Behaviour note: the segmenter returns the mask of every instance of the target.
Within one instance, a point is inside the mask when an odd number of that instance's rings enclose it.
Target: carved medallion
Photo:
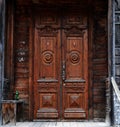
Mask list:
[[[50,51],[45,51],[42,55],[43,63],[47,64],[51,64],[53,61],[53,53]]]
[[[79,63],[80,59],[79,52],[75,51],[72,51],[70,54],[69,58],[72,64],[76,64]]]

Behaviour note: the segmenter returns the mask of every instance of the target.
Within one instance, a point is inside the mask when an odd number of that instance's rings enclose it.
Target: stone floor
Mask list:
[[[19,127],[111,127],[109,125],[103,122],[17,122],[16,125],[13,123],[9,123],[5,125],[1,125],[0,127],[16,127],[14,126]]]

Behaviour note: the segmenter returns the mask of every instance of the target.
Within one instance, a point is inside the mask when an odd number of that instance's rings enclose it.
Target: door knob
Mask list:
[[[65,82],[63,85],[64,86],[66,86]]]

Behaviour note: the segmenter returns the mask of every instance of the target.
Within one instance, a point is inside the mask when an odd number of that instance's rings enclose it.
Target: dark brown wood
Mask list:
[[[3,53],[2,52],[3,42],[2,38],[3,34],[2,32],[3,28],[2,24],[3,26],[3,17],[2,16],[3,12],[2,7],[3,3],[2,2],[4,1],[1,1],[0,4],[0,29],[1,27],[0,32],[0,85],[1,83],[0,88],[0,101],[2,98],[2,89],[3,81],[2,68],[2,57]],[[0,109],[1,111],[1,107]],[[0,106],[1,106],[1,105],[0,104]]]
[[[2,120],[3,124],[5,124],[9,122],[15,122],[14,119],[15,119],[14,108],[14,103],[9,104],[7,103],[3,103],[2,106]]]
[[[7,14],[6,18],[7,16],[6,20],[10,22],[7,22],[6,25],[6,30],[7,28],[6,35],[6,39],[5,52],[6,50],[5,55],[5,77],[8,81],[9,82],[8,85],[9,85],[8,88],[5,89],[9,89],[7,93],[8,98],[6,99],[13,99],[13,94],[14,88],[13,83],[14,85],[14,57],[13,52],[14,52],[13,48],[14,49],[13,45],[14,27],[14,1],[12,0],[11,1],[7,1],[6,10],[6,16]],[[9,97],[8,95],[9,93]]]
[[[33,83],[34,83],[33,80],[33,76],[34,78],[33,73],[33,51],[34,53],[33,43],[34,39],[32,38],[34,37],[33,34],[34,34],[33,29],[33,23],[31,19],[32,19],[32,14],[29,20],[30,24],[29,33],[30,37],[29,35],[29,119],[32,120],[33,120],[33,112],[34,106],[33,108],[34,103],[33,88],[34,88]]]
[[[107,5],[108,5],[107,1],[102,1],[94,0],[94,5],[93,20],[94,18],[93,26],[94,30],[93,35],[93,53],[92,60],[93,70],[92,68],[93,75],[92,79],[93,85],[93,107],[94,105],[93,116],[94,120],[99,120],[103,121],[105,119],[105,115],[106,105],[104,102],[106,102],[105,95],[106,91],[105,84],[105,80],[108,76],[108,57],[107,59],[108,53],[108,49],[107,30]]]
[[[21,119],[23,122],[23,107],[24,101],[20,100],[2,100],[1,105],[2,103],[2,124],[6,124],[10,122],[11,122],[15,123],[16,126],[16,120],[17,121]]]
[[[58,1],[54,0],[46,0],[48,1],[40,0],[32,0],[33,4],[47,5],[54,5],[61,6],[62,5],[63,6],[68,5],[66,6],[76,5],[80,5],[78,6],[82,7],[82,5],[86,5],[87,6],[90,1],[91,0],[84,0],[78,1],[80,0],[73,0],[75,1],[71,0],[65,0],[67,1],[61,0],[56,0]]]
[[[89,112],[88,110],[89,117],[88,115],[89,119],[93,119],[93,111],[94,109],[93,104],[94,106],[93,101],[93,87],[94,89],[92,77],[93,75],[93,65],[92,61],[93,55],[93,36],[94,38],[93,32],[93,28],[94,30],[93,25],[94,25],[93,22],[94,21],[93,14],[93,8],[94,8],[92,4],[90,7],[89,5],[89,16],[88,21],[89,19],[88,23],[89,21],[89,27],[88,31],[89,29],[88,35],[89,39],[88,48],[89,46],[88,51],[89,49],[88,57],[89,59],[88,62],[89,60],[88,65],[89,70],[88,73],[89,77],[88,75],[89,85],[88,86],[89,92],[88,90],[89,94],[88,92],[88,97],[90,101],[89,102],[89,107],[88,105],[89,109]],[[91,0],[89,0],[89,4],[91,4]]]
[[[64,112],[64,104],[66,100],[69,107],[70,103],[71,102],[67,102],[72,98],[79,98],[85,89],[84,85],[88,83],[88,93],[85,93],[87,100],[85,100],[86,105],[86,112],[79,110],[82,113],[78,113],[76,117],[84,117],[80,114],[87,114],[87,118],[91,119],[104,120],[105,116],[105,80],[108,75],[107,64],[107,23],[107,1],[101,1],[95,0],[83,1],[83,3],[88,2],[89,6],[84,4],[86,9],[84,9],[83,5],[79,7],[74,4],[75,8],[72,6],[73,4],[62,4],[55,6],[53,6],[57,4],[36,4],[28,0],[24,2],[20,0],[15,0],[14,17],[14,24],[13,22],[12,11],[13,7],[9,8],[11,14],[8,16],[9,20],[7,31],[8,29],[7,45],[6,56],[8,56],[6,62],[6,73],[7,77],[13,78],[14,83],[10,85],[14,90],[18,90],[20,94],[20,98],[25,99],[25,115],[26,119],[33,119],[32,117],[36,115],[40,118],[44,116],[43,118],[47,118],[48,114],[53,120],[52,115],[56,118],[64,118],[64,114],[67,119],[75,115],[71,110],[75,110],[73,108]],[[69,49],[69,41],[74,44],[73,40],[77,40],[75,44],[80,41],[83,36],[84,39],[84,35],[88,36],[86,42],[89,41],[88,45],[88,65],[90,66],[85,65],[89,70],[87,82],[83,77],[70,79],[70,76],[76,76],[81,75],[83,70],[82,71],[74,70],[77,68],[85,68],[81,65],[75,63],[80,62],[82,55],[78,52],[71,53],[72,48]],[[37,111],[37,106],[42,105],[42,101],[39,105],[38,101],[39,93],[41,98],[43,97],[44,100],[55,100],[55,103],[52,104],[54,108],[49,110],[45,110],[46,112],[43,110],[38,110],[38,113],[32,113],[34,109]],[[52,50],[52,44],[49,48],[45,49],[48,43],[44,44],[38,39],[41,39],[43,43],[46,38],[48,41],[51,37],[53,39],[52,43],[54,48]],[[39,45],[38,46],[38,41],[43,46],[41,50],[37,49]],[[47,51],[47,54],[40,52],[41,54],[38,51]],[[63,96],[68,97],[64,102],[63,100]],[[47,64],[52,68],[54,69],[47,69]],[[52,75],[50,78],[44,78],[44,74],[48,77]],[[38,75],[42,72],[43,78]],[[76,59],[71,62],[70,58]],[[84,54],[84,47],[81,52]],[[58,60],[56,65],[55,57]],[[41,62],[48,62],[45,65]],[[60,45],[55,47],[55,43]],[[78,61],[76,61],[78,56],[80,56]],[[56,69],[56,73],[54,66],[60,69]],[[40,72],[38,67],[42,67]],[[34,7],[37,10],[34,13]],[[53,63],[51,65],[50,63],[52,59]],[[79,21],[83,18],[83,22]],[[35,106],[33,102],[37,102]],[[8,68],[9,62],[10,59],[10,65]],[[48,8],[48,9],[43,9],[44,7]],[[41,56],[42,53],[45,57]],[[47,103],[48,107],[51,106]],[[57,54],[58,56],[54,55],[52,54]],[[37,61],[39,57],[40,61]],[[78,90],[78,93],[74,92]],[[87,25],[86,22],[86,17],[87,19]],[[57,74],[58,78],[55,77]],[[61,6],[63,8],[60,10]],[[46,50],[51,50],[49,52]],[[74,69],[74,64],[76,67]],[[77,86],[74,84],[79,84]],[[56,51],[56,53],[52,52]],[[13,69],[11,68],[13,65]],[[73,88],[72,83],[74,86]]]
[[[33,112],[32,111],[31,104],[33,102],[29,100],[32,100],[31,97],[32,92],[30,92],[30,88],[32,91],[31,85],[33,80],[32,80],[31,76],[32,68],[29,68],[32,66],[30,60],[31,62],[31,50],[33,49],[30,49],[32,44],[30,43],[32,40],[30,36],[30,33],[32,28],[30,28],[31,26],[30,12],[29,1],[21,3],[23,1],[18,0],[16,1],[15,2],[14,21],[15,22],[14,29],[14,65],[14,91],[19,91],[19,93],[20,99],[24,99],[25,101],[25,106],[24,113],[25,119],[31,119],[29,113]],[[32,115],[31,116],[32,118]]]
[[[72,10],[72,12],[70,11],[66,13],[64,11],[64,16],[63,23],[64,27],[69,26],[69,29],[65,29],[61,32],[63,32],[63,37],[62,46],[63,44],[62,50],[63,56],[62,54],[62,59],[65,63],[64,62],[65,69],[63,70],[65,74],[62,84],[63,94],[63,117],[66,118],[87,118],[88,116],[88,71],[88,37],[87,24],[87,20],[88,16],[83,13],[81,15],[79,11]]]
[[[60,77],[60,65],[61,67],[60,58],[61,54],[60,49],[60,30],[54,28],[54,27],[58,27],[58,29],[60,25],[59,21],[59,17],[57,16],[57,12],[52,10],[47,10],[43,9],[45,10],[40,10],[40,12],[44,11],[44,13],[39,13],[39,15],[36,15],[35,20],[35,41],[34,45],[35,49],[34,58],[34,96],[35,100],[34,115],[34,119],[41,118],[47,118],[45,117],[52,118],[58,118],[59,110],[59,97]]]
[[[58,118],[62,117],[63,119],[68,118],[79,118],[77,119],[83,118],[88,119],[88,43],[87,20],[87,15],[82,14],[78,11],[72,12],[69,10],[62,14],[62,18],[59,14],[60,10],[62,13],[62,10],[43,9],[38,12],[45,12],[38,15],[36,15],[35,22],[35,40],[34,47],[35,45],[34,62],[34,100],[35,98],[34,117],[35,119],[40,118]]]

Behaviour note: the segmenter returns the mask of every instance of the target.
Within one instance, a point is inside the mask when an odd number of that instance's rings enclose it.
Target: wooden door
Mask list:
[[[66,118],[76,118],[78,119],[83,118],[87,118],[88,102],[88,92],[87,87],[88,89],[88,46],[87,27],[87,19],[86,15],[83,14],[83,15],[78,12],[70,11],[72,12],[68,11],[70,12],[64,13],[63,23],[62,38],[62,46],[63,44],[62,51],[62,59],[63,65],[62,69],[63,73],[62,76],[62,80],[63,100],[63,117]]]
[[[35,43],[34,66],[34,99],[35,103],[34,112],[34,118],[58,118],[59,116],[59,107],[60,101],[59,103],[60,83],[61,68],[61,64],[60,37],[60,30],[56,28],[58,28],[60,23],[59,22],[59,16],[52,10],[48,10],[44,9],[42,10],[38,10],[36,14],[39,12],[39,13],[35,18]]]
[[[75,12],[66,11],[66,13],[62,13],[56,9],[42,9],[37,11],[35,18],[35,25],[34,58],[34,119],[55,119],[53,118],[62,119],[75,118],[79,119],[83,118],[87,119],[88,101],[88,80],[87,82],[88,76],[88,53],[87,55],[88,50],[87,47],[88,43],[87,30],[87,20],[86,16],[78,14],[79,11]]]

